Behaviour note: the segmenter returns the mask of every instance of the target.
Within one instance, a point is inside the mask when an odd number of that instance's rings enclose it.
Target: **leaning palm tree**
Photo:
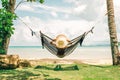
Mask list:
[[[114,13],[113,0],[106,0],[107,4],[108,20],[109,31],[110,37],[111,47],[112,57],[113,61],[113,65],[116,65],[120,64],[120,58],[118,46],[117,34],[116,30],[115,19],[114,20],[115,16],[114,18]]]

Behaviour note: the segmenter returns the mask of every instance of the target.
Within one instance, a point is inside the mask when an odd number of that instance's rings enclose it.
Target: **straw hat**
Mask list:
[[[68,43],[68,39],[67,38],[64,34],[61,34],[56,37],[55,42],[56,47],[61,48],[63,48],[67,47]]]

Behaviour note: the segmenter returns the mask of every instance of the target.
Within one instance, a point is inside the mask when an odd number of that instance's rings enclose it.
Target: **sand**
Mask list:
[[[54,59],[47,58],[43,59],[26,59],[29,60],[32,65],[36,65],[45,64],[82,64],[80,63],[84,64],[97,65],[112,65],[112,60],[108,59],[109,60],[99,60],[101,59],[95,60],[85,60],[71,59]]]

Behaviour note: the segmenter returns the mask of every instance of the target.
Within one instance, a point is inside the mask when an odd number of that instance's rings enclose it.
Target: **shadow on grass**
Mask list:
[[[41,76],[41,74],[35,74],[31,72],[27,71],[11,70],[0,70],[0,80],[35,80],[33,79],[37,78]]]
[[[24,69],[26,70],[18,70],[14,69],[8,70],[4,69],[0,69],[0,80],[62,80],[59,78],[51,78],[51,76],[47,73],[42,72],[44,71],[39,71],[39,73],[37,72],[36,74],[34,71],[34,73],[26,68]],[[48,67],[47,69],[49,69]]]
[[[90,65],[90,66],[102,68],[110,68],[114,66],[106,66],[94,65]]]
[[[45,80],[61,80],[63,79],[55,78],[45,78]]]
[[[36,69],[44,69],[48,70],[61,71],[68,71],[79,70],[78,66],[76,65],[67,67],[63,67],[60,65],[56,65],[54,68],[50,66],[41,66],[39,65],[34,68]]]

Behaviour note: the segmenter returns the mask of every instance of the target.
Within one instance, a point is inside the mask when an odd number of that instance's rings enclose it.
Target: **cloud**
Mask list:
[[[49,6],[41,4],[37,5],[32,5],[36,8],[41,9],[41,8],[48,11],[49,13],[49,11],[58,13],[71,14],[69,15],[75,14],[79,14],[84,11],[84,9],[87,7],[85,5],[81,5],[74,7],[70,8],[62,7],[58,7],[54,6],[56,7],[52,6]]]
[[[78,6],[79,4],[80,6],[81,2],[80,0],[64,0],[64,2],[70,3]]]
[[[39,24],[38,26],[38,22],[37,24],[38,19],[36,18],[31,17],[27,16],[25,17],[21,17],[21,20],[18,19],[18,20],[13,23],[17,23],[13,26],[15,26],[15,31],[13,36],[12,34],[11,41],[10,45],[32,45],[36,46],[37,45],[41,45],[40,42],[39,37],[33,36],[31,34],[31,30],[29,28],[33,29],[34,31],[38,31],[37,35],[38,33],[39,35],[40,26],[39,26],[40,24],[41,26],[40,22],[41,22],[39,19]]]
[[[95,33],[87,35],[85,39],[85,42],[92,42],[94,43],[96,41],[109,41],[109,33],[108,29],[107,16],[105,16],[106,10],[106,1],[102,0],[97,1],[95,0],[64,0],[62,1],[67,5],[63,7],[61,2],[61,6],[55,5],[47,5],[50,3],[44,4],[35,3],[33,4],[29,3],[23,4],[20,6],[19,5],[18,11],[22,11],[22,13],[23,14],[20,14],[22,20],[30,27],[35,31],[36,31],[39,33],[40,30],[44,33],[53,38],[57,35],[62,33],[67,35],[70,39],[74,38],[87,31],[94,26],[95,26],[94,30],[92,31]],[[40,44],[39,39],[34,36],[32,38],[29,28],[24,25],[21,21],[17,20],[15,23],[15,29],[16,27],[15,34],[12,36],[11,41],[12,43],[10,44],[27,45],[36,45]],[[120,8],[119,2],[118,0],[114,0],[115,12],[117,29],[118,33],[118,38],[120,42],[120,29],[118,26],[120,25],[119,21],[120,19],[119,12],[120,14],[119,6]],[[26,13],[27,14],[23,16],[24,13]],[[20,12],[16,12],[19,14]],[[69,3],[69,6],[67,6],[68,5]]]
[[[48,11],[52,11],[65,13],[70,13],[69,9],[67,8],[68,9],[63,8],[65,9],[58,7],[54,7],[41,4],[36,4],[38,5],[34,4],[36,5],[32,5],[33,7],[41,9],[41,8]]]
[[[82,19],[85,19],[91,21],[91,20],[95,20],[97,18],[97,16],[101,15],[101,14],[103,15],[104,14],[107,12],[105,10],[106,10],[106,3],[105,3],[107,1],[99,0],[99,1],[96,1],[96,0],[70,0],[71,1],[71,4],[74,4],[75,7],[77,6],[80,7],[80,5],[85,7],[84,10],[79,16],[81,16]],[[69,0],[65,0],[69,2]],[[82,15],[82,16],[81,16]]]
[[[72,12],[76,15],[80,15],[80,13],[81,13],[86,9],[86,5],[81,5],[83,6],[78,6],[72,9],[74,10],[70,12],[72,13]]]
[[[24,39],[28,41],[29,41],[30,33],[29,27],[33,29],[34,31],[38,31],[40,30],[47,34],[48,33],[54,33],[56,35],[59,33],[63,33],[67,34],[66,31],[67,31],[71,34],[75,34],[73,33],[81,31],[83,32],[91,28],[89,25],[88,27],[89,23],[83,20],[84,21],[80,20],[72,20],[68,21],[64,20],[52,20],[45,22],[47,21],[41,21],[43,20],[36,17],[32,17],[26,16],[27,17],[23,17],[21,18],[24,23],[22,23],[22,22],[18,20],[16,26],[15,24],[16,31],[15,29],[14,39],[18,38],[18,40],[22,40]],[[19,39],[20,37],[19,38],[20,34],[23,38]],[[84,29],[83,27],[84,25]]]
[[[25,25],[21,22],[19,20],[16,26],[15,24],[16,28],[15,33],[12,37],[12,43],[13,41],[15,45],[15,41],[17,41],[16,44],[18,44],[18,42],[21,46],[21,43],[29,44],[29,42],[32,46],[34,43],[38,45],[39,44],[40,44],[39,40],[41,39],[39,38],[34,37],[36,36],[32,37],[31,34],[31,33],[28,27],[26,27],[28,26],[32,29],[38,33],[39,33],[40,30],[47,35],[53,38],[59,34],[61,34],[61,33],[66,35],[67,37],[68,35],[68,38],[72,39],[80,35],[89,30],[94,26],[94,22],[93,21],[89,22],[91,21],[81,20],[59,20],[61,19],[56,20],[52,20],[52,19],[49,21],[41,21],[43,20],[36,17],[32,17],[26,16],[21,18],[27,25],[27,26]],[[94,34],[91,35],[89,34],[86,39],[87,41],[91,41],[91,40],[95,41],[106,40],[106,34],[103,34],[107,32],[105,31],[104,26],[106,25],[101,23],[100,26],[95,28]],[[98,28],[101,27],[101,29]],[[98,32],[99,30],[99,34]]]
[[[29,3],[24,3],[20,5],[17,7],[17,10],[28,11],[32,12],[33,10],[34,12],[34,8],[32,7],[31,7],[30,3],[28,4]]]
[[[57,17],[58,16],[56,12],[52,11],[51,14],[53,17]]]
[[[30,15],[31,13],[35,14],[33,13],[38,14],[48,14],[56,18],[57,16],[59,19],[58,15],[64,14],[61,16],[65,16],[63,17],[68,18],[68,15],[70,19],[70,16],[74,16],[72,17],[76,16],[76,18],[78,14],[79,15],[84,12],[85,8],[86,10],[86,5],[80,4],[82,5],[73,6],[69,7],[65,7],[57,6],[58,5],[54,6],[50,6],[38,3],[31,3],[33,4],[29,3],[23,3],[25,4],[21,4],[18,8],[17,11],[26,11],[24,12],[28,11],[26,12],[31,12]]]

